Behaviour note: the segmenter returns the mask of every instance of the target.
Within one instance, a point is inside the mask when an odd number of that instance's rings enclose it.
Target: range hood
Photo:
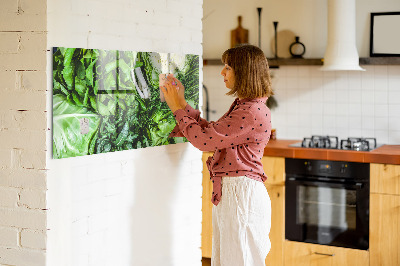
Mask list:
[[[324,57],[323,65],[319,70],[326,71],[334,71],[347,70],[366,71],[359,66],[359,57],[356,46],[356,23],[355,19],[356,11],[355,6],[356,8],[355,0],[328,0],[328,42]]]

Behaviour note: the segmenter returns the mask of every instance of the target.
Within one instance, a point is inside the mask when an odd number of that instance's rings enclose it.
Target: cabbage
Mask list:
[[[64,158],[90,154],[94,153],[94,147],[92,144],[96,142],[95,137],[100,121],[100,116],[90,111],[86,108],[79,107],[66,100],[65,96],[59,94],[53,96],[53,158]],[[84,134],[81,133],[81,121],[85,118],[89,120],[89,126],[88,133]]]

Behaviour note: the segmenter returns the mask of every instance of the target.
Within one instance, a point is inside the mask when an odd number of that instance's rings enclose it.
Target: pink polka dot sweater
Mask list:
[[[269,141],[271,126],[271,120],[270,111],[266,105],[267,97],[263,98],[235,100],[228,111],[217,122],[209,122],[200,117],[200,111],[194,109],[188,104],[184,110],[180,109],[174,112],[174,117],[178,123],[170,135],[170,137],[186,137],[191,143],[194,146],[202,151],[214,151],[214,155],[208,158],[207,163],[213,185],[213,193],[211,201],[214,205],[218,205],[222,197],[221,181],[224,176],[245,176],[263,182],[267,179],[261,161],[265,147]]]

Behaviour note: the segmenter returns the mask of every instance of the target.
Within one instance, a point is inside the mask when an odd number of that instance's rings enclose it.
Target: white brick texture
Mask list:
[[[10,228],[0,227],[0,247],[17,247],[19,243],[19,233],[18,229],[14,228]]]
[[[47,204],[49,225],[47,244],[48,248],[47,260],[50,265],[69,266],[67,261],[75,265],[89,266],[118,265],[163,265],[168,266],[201,265],[200,237],[201,219],[201,153],[186,143],[165,146],[56,160],[48,160],[46,164],[48,171]],[[202,0],[92,0],[70,0],[66,1],[54,0],[48,4],[48,50],[52,47],[76,47],[113,50],[168,52],[184,54],[202,54]],[[57,245],[60,241],[73,244],[67,246]],[[193,218],[189,223],[187,215]],[[52,114],[48,114],[48,123]],[[56,254],[66,254],[61,257]],[[47,132],[49,139],[52,135]],[[48,158],[52,157],[49,151]]]
[[[7,89],[5,90],[10,90],[15,88],[16,80],[15,73],[17,72],[8,70],[9,71],[4,70],[0,70],[0,81],[1,79],[0,86],[0,90]],[[2,105],[0,104],[0,111],[2,109],[1,107]],[[0,102],[1,104],[2,103],[1,100],[0,98]]]
[[[46,1],[42,0],[34,1],[34,2],[27,0],[21,0],[17,1],[13,0],[2,0],[0,12],[1,19],[0,22],[0,31],[46,31]]]
[[[46,67],[46,33],[38,32],[24,32],[20,34],[20,43],[18,49],[18,53],[13,54],[9,54],[5,53],[0,55],[1,62],[0,63],[0,71],[7,70],[18,70],[27,71],[38,70],[45,71]]]
[[[27,228],[31,229],[46,230],[46,212],[41,210],[30,210],[22,207],[20,208],[0,208],[0,226],[9,227]]]
[[[18,190],[19,189],[7,187],[0,187],[0,207],[5,207],[12,208],[17,207],[17,203],[19,199]]]
[[[22,189],[19,195],[20,198],[19,205],[31,209],[45,209],[46,207],[46,191],[44,190],[40,190]]]
[[[10,168],[11,166],[11,159],[10,150],[8,149],[0,149],[0,169]],[[0,127],[1,130],[1,126]],[[1,122],[0,124],[1,125]]]
[[[4,89],[0,91],[1,109],[21,110],[44,111],[46,110],[46,93],[43,91],[33,91],[11,90],[4,90]]]
[[[45,257],[45,252],[44,252],[40,250],[33,250],[17,248],[10,248],[0,247],[0,252],[1,264],[8,266],[11,265],[41,266],[45,265],[46,262]]]
[[[45,248],[46,250],[46,231],[35,230],[23,229],[21,232],[21,246],[25,248],[40,249],[44,250]]]
[[[47,122],[46,107],[46,101],[47,77],[46,73],[47,61],[46,52],[47,44],[46,12],[47,0],[1,0],[0,5],[0,129],[0,265],[45,265],[45,243],[47,226],[46,203],[46,139]]]
[[[17,129],[38,130],[42,130],[46,128],[47,124],[47,116],[46,112],[42,111],[26,110],[4,110],[0,116],[0,129]]]
[[[0,169],[0,186],[7,186],[17,188],[46,189],[46,170],[34,169],[25,169],[22,168],[18,169]]]

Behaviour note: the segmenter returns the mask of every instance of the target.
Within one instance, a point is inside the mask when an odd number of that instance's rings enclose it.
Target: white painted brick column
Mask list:
[[[47,155],[47,206],[48,210],[47,257],[47,265],[68,266],[72,265],[93,266],[106,266],[110,265],[127,266],[135,265],[164,266],[201,266],[201,212],[202,172],[201,152],[188,143],[116,152],[56,160],[52,160],[50,150]],[[200,94],[202,79],[202,0],[50,0],[48,4],[47,20],[48,24],[48,51],[54,47],[73,47],[94,49],[156,52],[200,55]],[[51,95],[48,95],[48,110],[51,110]],[[48,76],[49,83],[51,78],[51,66],[49,65]],[[51,146],[51,133],[47,139]],[[49,112],[48,123],[52,119]],[[52,60],[50,51],[48,61]]]
[[[46,247],[46,222],[47,218],[46,209],[46,141],[47,121],[46,114],[46,45],[47,41],[46,16],[47,0],[28,1],[20,0],[1,0],[0,5],[0,169],[0,265],[45,265]]]

